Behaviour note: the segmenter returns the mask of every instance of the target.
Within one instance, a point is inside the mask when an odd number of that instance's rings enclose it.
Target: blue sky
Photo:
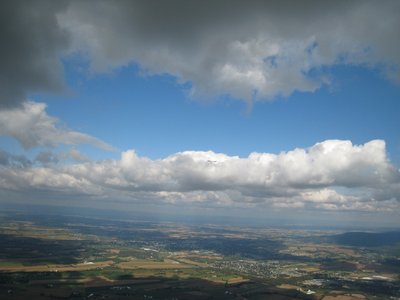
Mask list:
[[[141,155],[155,159],[162,158],[179,151],[192,150],[212,151],[245,157],[252,152],[268,152],[277,153],[291,150],[297,147],[304,148],[327,139],[337,139],[350,140],[359,145],[374,139],[382,139],[386,141],[389,154],[392,161],[398,164],[400,160],[400,136],[396,129],[400,127],[400,85],[384,78],[377,69],[360,66],[337,66],[326,70],[333,82],[313,92],[296,92],[287,97],[279,97],[267,102],[257,102],[251,107],[237,99],[227,96],[219,96],[208,102],[188,96],[188,84],[180,85],[172,75],[142,76],[136,65],[131,65],[114,71],[110,74],[90,75],[74,71],[79,66],[67,60],[64,64],[68,92],[61,96],[33,94],[31,99],[48,104],[48,114],[58,117],[68,127],[85,132],[102,139],[120,150],[134,149]],[[110,157],[118,158],[119,153],[98,152],[95,147],[86,148],[88,155],[98,158]]]
[[[384,7],[373,1],[322,3],[318,1],[273,3],[266,1],[201,3],[176,0],[155,6],[144,1],[99,1],[93,8],[89,1],[66,0],[55,3],[50,1],[30,3],[6,1],[1,4],[7,26],[0,31],[4,47],[0,51],[0,174],[0,195],[7,202],[87,206],[163,212],[235,216],[245,212],[246,217],[293,219],[295,215],[299,222],[321,214],[332,222],[357,219],[364,224],[374,220],[383,225],[399,225],[400,191],[400,75],[400,40],[398,35],[400,8],[398,1],[388,1]]]

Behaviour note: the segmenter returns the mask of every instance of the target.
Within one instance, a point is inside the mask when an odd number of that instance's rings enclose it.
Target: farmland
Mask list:
[[[341,231],[280,228],[251,228],[206,224],[198,225],[168,222],[155,222],[132,220],[115,220],[74,216],[38,215],[10,211],[0,216],[0,299],[95,299],[266,299],[321,299],[325,300],[390,299],[399,299],[399,281],[400,265],[398,252],[400,248],[398,243],[376,247],[366,247],[339,244],[336,239],[343,237]]]

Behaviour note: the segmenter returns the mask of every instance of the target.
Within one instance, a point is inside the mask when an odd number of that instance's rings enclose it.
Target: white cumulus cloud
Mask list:
[[[34,190],[63,192],[66,197],[77,194],[100,198],[119,199],[133,202],[164,203],[174,204],[183,203],[200,205],[229,207],[242,206],[250,207],[267,206],[278,208],[299,208],[331,210],[364,210],[369,211],[386,209],[391,210],[399,206],[400,172],[391,164],[386,155],[385,142],[381,140],[374,140],[362,145],[353,145],[350,141],[336,140],[327,140],[306,149],[296,149],[278,154],[264,153],[253,153],[244,158],[219,153],[192,151],[180,152],[162,159],[154,160],[139,156],[132,150],[124,151],[119,160],[90,161],[69,165],[53,165],[17,167],[8,164],[0,166],[1,184],[4,188],[22,193]]]

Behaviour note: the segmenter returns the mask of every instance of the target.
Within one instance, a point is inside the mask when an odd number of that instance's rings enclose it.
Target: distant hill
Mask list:
[[[363,232],[348,232],[341,234],[335,235],[330,237],[331,241],[337,244],[353,246],[366,247],[375,247],[391,245],[395,244],[400,243],[400,231],[392,231],[388,232],[377,233]]]

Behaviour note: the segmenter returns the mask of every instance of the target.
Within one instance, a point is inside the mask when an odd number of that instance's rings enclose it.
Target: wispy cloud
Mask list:
[[[28,149],[39,146],[44,146],[53,147],[59,144],[66,144],[70,145],[87,144],[94,146],[107,151],[115,151],[112,146],[90,135],[58,126],[58,119],[50,116],[46,113],[46,104],[33,102],[24,102],[21,107],[0,110],[0,135],[10,136],[18,140],[25,149]]]

